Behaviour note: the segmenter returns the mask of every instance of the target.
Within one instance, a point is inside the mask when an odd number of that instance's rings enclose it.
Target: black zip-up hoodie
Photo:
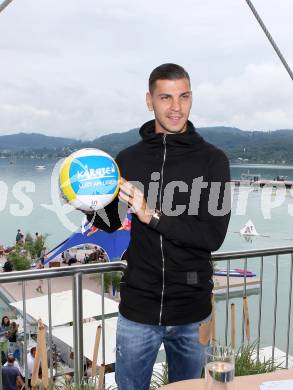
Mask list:
[[[119,308],[122,315],[131,320],[147,324],[176,325],[200,321],[207,317],[211,311],[211,293],[213,286],[212,278],[211,251],[215,251],[222,245],[227,231],[230,215],[230,185],[224,185],[230,181],[229,161],[223,151],[208,143],[197,133],[192,123],[188,121],[187,131],[179,134],[155,134],[155,120],[144,123],[140,130],[142,141],[120,152],[116,159],[122,175],[127,181],[142,183],[145,196],[151,208],[155,207],[163,212],[158,224],[154,230],[143,223],[133,213],[130,244],[124,256],[128,264],[127,269],[121,280],[121,301]],[[118,197],[111,203],[105,209],[111,225],[106,224],[101,213],[94,219],[94,225],[108,232],[114,231],[122,225],[118,213]],[[214,211],[215,198],[218,211],[216,217]],[[157,197],[150,194],[157,193]]]

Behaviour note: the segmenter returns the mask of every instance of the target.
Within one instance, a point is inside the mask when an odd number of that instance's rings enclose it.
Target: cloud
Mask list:
[[[42,0],[42,6],[33,0],[22,2],[14,1],[0,16],[0,36],[5,38],[0,41],[1,70],[0,79],[0,131],[7,133],[24,132],[41,132],[47,134],[91,138],[114,131],[124,131],[137,126],[151,117],[145,106],[145,94],[148,76],[151,70],[160,63],[172,61],[182,64],[190,72],[196,97],[191,118],[201,125],[218,124],[231,125],[246,128],[269,128],[292,127],[292,93],[290,81],[245,3],[224,0],[220,3],[210,0],[181,0],[180,4],[174,0],[151,0],[138,2],[134,0],[78,0],[74,2],[70,0]],[[257,6],[287,58],[292,64],[293,52],[288,38],[292,33],[293,11],[290,0],[284,0],[281,5],[271,0],[259,0]]]
[[[292,87],[289,77],[280,65],[262,64],[264,65],[251,65],[247,66],[243,73],[236,77],[230,77],[218,83],[201,83],[196,90],[196,99],[194,107],[195,117],[199,126],[204,125],[230,125],[245,129],[253,129],[264,130],[286,128],[293,128],[293,98]]]

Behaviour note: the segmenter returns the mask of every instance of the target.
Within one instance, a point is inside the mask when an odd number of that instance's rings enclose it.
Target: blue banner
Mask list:
[[[74,247],[86,244],[91,244],[96,245],[103,248],[108,256],[110,261],[116,260],[120,259],[123,254],[127,248],[129,244],[130,238],[130,234],[131,222],[128,218],[123,224],[121,229],[116,231],[112,233],[107,233],[96,228],[88,223],[84,226],[84,230],[80,227],[78,231],[72,234],[68,239],[64,241],[54,248],[49,252],[47,254],[44,264],[46,264],[51,261],[63,252],[73,247]]]

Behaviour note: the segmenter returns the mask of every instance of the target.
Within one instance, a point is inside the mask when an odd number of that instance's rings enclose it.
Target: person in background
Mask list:
[[[17,360],[14,355],[15,354],[9,353],[8,356],[12,356],[14,357],[14,361],[13,366],[16,367],[21,373],[21,368]],[[7,366],[9,364],[8,361],[8,359],[3,366]]]
[[[17,342],[18,333],[18,329],[19,325],[14,322],[15,321],[11,322],[10,328],[8,332],[8,338],[9,342]]]
[[[68,262],[68,265],[71,266],[73,264],[77,263],[77,258],[75,253],[74,255],[72,255]]]
[[[100,254],[100,249],[96,246],[95,245],[94,250],[91,254],[90,252],[88,259],[89,259],[89,262],[98,262],[98,261]]]
[[[23,236],[20,229],[17,229],[16,240],[16,244],[20,244],[23,238]]]
[[[93,376],[92,371],[92,361],[88,359],[86,359],[85,374],[85,376],[87,380]]]
[[[63,260],[64,258],[63,263],[68,264],[69,261],[72,256],[71,257],[71,253],[69,249],[67,249],[64,253],[63,251],[63,256],[64,254],[63,258]]]
[[[41,255],[40,259],[39,263],[38,263],[36,268],[39,269],[43,269],[44,267],[46,255],[42,256]],[[38,287],[37,285],[36,291],[42,294],[44,293],[43,288],[42,290],[43,284],[43,279],[40,279],[39,282]],[[46,249],[45,247],[44,249]]]
[[[99,252],[98,262],[107,262],[107,255],[104,249],[102,248],[100,248],[100,254]]]
[[[65,253],[64,262],[68,264],[70,266],[75,263],[77,263],[77,257],[76,253],[74,253],[69,249],[65,251]]]
[[[36,347],[32,347],[30,351],[27,355],[27,362],[28,376],[28,380],[29,388],[31,388],[31,381],[32,373],[34,365],[35,358],[36,352]]]
[[[1,352],[1,363],[3,367],[4,365],[7,361],[7,357],[4,351],[2,349]]]
[[[24,238],[24,243],[32,245],[33,243],[33,239],[30,233],[27,233],[25,237]]]
[[[12,262],[8,259],[7,259],[2,268],[3,268],[3,272],[9,272],[13,271],[13,266]]]
[[[0,335],[4,335],[5,334],[9,331],[10,327],[10,320],[8,316],[3,316],[2,319],[0,327]]]
[[[69,360],[68,364],[71,369],[72,367],[72,371],[67,372],[65,375],[65,383],[68,384],[72,383],[74,375],[74,370],[73,372],[74,364],[74,353],[72,350],[69,355]]]
[[[2,382],[3,390],[17,390],[21,388],[24,384],[21,374],[19,370],[14,364],[15,363],[15,359],[13,355],[9,354],[7,360],[7,366],[6,363],[2,369]]]
[[[41,251],[40,253],[40,257],[41,261],[44,260],[45,256],[46,256],[46,252],[47,248],[44,246]]]
[[[37,251],[37,256],[38,258],[42,256],[42,252],[44,255],[44,250],[45,248],[43,247],[44,241],[44,239],[42,235],[37,232],[36,231],[33,241],[35,245],[36,253]]]

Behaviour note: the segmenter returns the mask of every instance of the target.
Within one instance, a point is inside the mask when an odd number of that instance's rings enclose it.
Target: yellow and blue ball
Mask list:
[[[87,148],[76,151],[65,159],[60,169],[59,178],[60,189],[63,197],[74,207],[86,211],[93,211],[101,209],[113,201],[119,190],[119,182],[120,174],[119,169],[115,161],[110,155],[99,149]]]

